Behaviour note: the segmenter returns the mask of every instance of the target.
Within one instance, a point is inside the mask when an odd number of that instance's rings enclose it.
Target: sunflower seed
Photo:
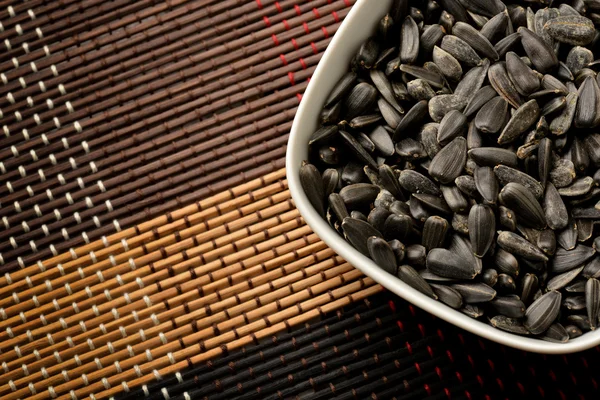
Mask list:
[[[494,287],[497,282],[498,276],[498,272],[494,269],[489,268],[484,270],[483,271],[481,276],[482,282],[491,287]]]
[[[552,48],[538,35],[529,29],[523,27],[519,27],[518,32],[521,36],[521,42],[525,51],[535,67],[539,72],[544,73],[550,72],[552,70],[558,65],[558,59]]]
[[[468,175],[461,175],[455,179],[455,183],[459,190],[469,197],[477,199],[479,198],[479,194],[476,187],[473,177]]]
[[[371,80],[383,98],[399,113],[404,113],[403,109],[398,103],[396,99],[392,85],[385,74],[381,71],[374,69],[370,70],[370,76]]]
[[[452,212],[446,203],[443,199],[437,196],[426,194],[415,193],[411,196],[429,210],[436,213],[446,215],[450,215]]]
[[[340,175],[337,169],[329,168],[323,172],[322,180],[324,189],[324,196],[328,196],[339,188],[341,184],[340,179]]]
[[[356,73],[352,72],[348,72],[336,83],[325,103],[325,107],[329,107],[336,103],[341,99],[354,88],[357,77]]]
[[[553,323],[548,329],[541,337],[544,340],[552,342],[561,343],[566,343],[569,339],[569,334],[563,325],[559,323]]]
[[[585,177],[579,179],[575,181],[569,186],[558,189],[558,192],[561,196],[566,197],[580,196],[584,195],[589,192],[594,184],[593,178],[589,177]]]
[[[541,111],[536,100],[530,100],[518,108],[512,116],[504,128],[498,139],[498,144],[504,144],[509,143],[515,140],[538,120]]]
[[[563,273],[583,265],[595,255],[595,250],[590,247],[582,245],[577,245],[573,250],[566,250],[562,248],[556,251],[554,258],[549,266],[549,271],[555,274]]]
[[[376,60],[379,53],[379,43],[375,40],[373,38],[369,38],[362,44],[358,51],[357,56],[357,61],[363,69],[368,69],[372,68]]]
[[[463,73],[462,67],[457,59],[449,53],[437,46],[434,46],[433,51],[433,60],[440,69],[445,77],[451,80],[456,81],[460,80]]]
[[[343,221],[347,217],[349,217],[349,215],[345,205],[340,195],[336,193],[331,193],[328,197],[328,203],[331,210],[332,210],[338,221]]]
[[[508,35],[496,43],[494,47],[498,54],[500,58],[504,57],[506,53],[512,49],[521,39],[521,35],[518,31]]]
[[[456,36],[452,35],[445,35],[442,40],[440,47],[444,50],[450,54],[459,61],[468,66],[474,67],[478,65],[482,60],[480,56],[476,52],[469,44],[462,39]]]
[[[434,195],[439,196],[441,192],[438,186],[432,181],[428,178],[421,174],[415,171],[411,170],[404,170],[400,173],[399,182],[403,189],[411,193],[422,193]]]
[[[324,108],[320,115],[320,121],[322,125],[330,124],[334,124],[338,122],[339,118],[342,108],[342,102],[340,101],[333,105],[329,108]]]
[[[590,326],[593,331],[597,327],[598,319],[600,316],[600,281],[594,278],[589,278],[586,284],[585,289],[585,296],[587,312],[590,323]]]
[[[505,186],[511,183],[516,183],[521,185],[525,187],[537,198],[541,198],[543,194],[543,189],[540,183],[529,175],[525,173],[510,167],[503,165],[498,165],[493,169],[501,185]]]
[[[465,314],[472,318],[476,319],[484,315],[484,309],[478,305],[476,304],[466,304],[458,311],[460,311]]]
[[[467,209],[468,205],[467,199],[463,196],[462,192],[455,186],[446,186],[442,185],[440,188],[444,199],[450,208],[454,212],[458,212],[463,211]]]
[[[495,229],[495,218],[494,213],[491,207],[483,205],[474,205],[469,212],[468,225],[469,234],[474,254],[478,257],[483,257],[489,249],[494,239]]]
[[[371,84],[364,82],[362,82],[353,87],[346,99],[344,104],[346,111],[346,115],[348,119],[351,119],[362,114],[369,109],[374,106],[377,99],[377,90]]]
[[[526,307],[524,303],[516,296],[498,296],[489,302],[491,306],[499,313],[510,318],[520,318],[524,316]]]
[[[371,115],[367,115],[359,116],[354,118],[350,121],[349,126],[354,129],[358,129],[363,128],[381,121],[382,117],[380,114],[369,114]]]
[[[398,239],[399,240],[403,240],[411,234],[412,230],[412,224],[413,222],[411,217],[407,215],[403,215],[391,214],[386,220],[384,224],[383,231],[383,236],[388,240]]]
[[[549,101],[543,106],[541,114],[545,116],[551,114],[561,111],[565,108],[566,104],[566,97],[562,96],[559,96]]]
[[[481,303],[488,302],[492,300],[496,297],[496,292],[494,289],[483,283],[457,283],[450,286],[461,294],[465,303]]]
[[[381,237],[381,233],[367,222],[362,220],[351,217],[347,217],[342,222],[342,227],[345,237],[357,250],[366,255],[369,255],[369,251],[367,245],[367,241],[369,237],[374,236]]]
[[[434,282],[443,283],[456,282],[456,279],[442,277],[431,272],[426,269],[423,269],[419,271],[419,275],[428,282]]]
[[[466,105],[482,86],[485,79],[488,74],[490,63],[486,58],[479,66],[470,69],[463,77],[456,87],[454,94],[465,101],[463,107]]]
[[[556,319],[560,310],[561,301],[562,297],[559,291],[550,291],[539,298],[530,305],[526,310],[524,324],[525,328],[533,334],[540,334],[547,330]]]
[[[381,189],[376,185],[364,183],[358,183],[343,187],[339,193],[340,197],[348,208],[353,209],[358,209],[367,207],[374,202]]]
[[[405,199],[400,186],[398,180],[392,170],[388,165],[384,164],[378,168],[381,185],[393,195],[395,199],[403,200]]]
[[[397,275],[401,280],[420,292],[432,298],[437,299],[438,297],[434,292],[430,284],[425,281],[418,272],[411,267],[407,265],[403,265],[398,268]]]
[[[521,95],[526,96],[536,91],[540,88],[540,81],[536,73],[514,52],[508,52],[506,55],[506,70],[511,81],[517,90]]]
[[[402,64],[399,69],[404,72],[424,81],[431,86],[439,89],[443,88],[444,84],[444,80],[441,74],[432,71],[426,68],[413,65]]]
[[[415,21],[411,16],[407,16],[404,20],[401,27],[400,58],[402,63],[410,64],[415,62],[418,56],[419,50],[419,42],[420,38],[419,33],[419,29]]]
[[[519,108],[524,102],[512,82],[509,78],[506,70],[505,63],[499,62],[491,66],[488,71],[488,78],[492,86],[500,96],[501,96],[510,104],[515,108]]]
[[[477,112],[489,101],[497,96],[497,94],[493,87],[489,85],[486,85],[478,90],[468,103],[464,111],[465,116],[469,117]]]
[[[391,193],[384,189],[381,189],[380,191],[373,202],[373,206],[376,207],[381,207],[387,209],[391,206],[391,204],[395,202],[396,200],[391,194]]]
[[[435,97],[436,93],[426,81],[422,79],[418,79],[407,82],[407,89],[410,96],[417,101],[422,100],[429,100],[434,97]]]
[[[451,287],[444,285],[434,284],[430,284],[434,292],[437,296],[440,301],[449,306],[455,309],[459,309],[463,306],[463,302],[461,294],[457,291]]]
[[[387,219],[392,213],[388,210],[382,207],[374,207],[371,211],[367,217],[367,221],[376,229],[380,232],[384,230],[384,225]],[[331,203],[331,196],[330,198],[330,205]]]
[[[466,42],[468,45],[482,56],[494,61],[498,61],[499,57],[498,53],[488,39],[477,30],[470,25],[463,22],[458,22],[453,26],[452,34]]]
[[[503,315],[498,315],[490,319],[490,324],[495,327],[504,331],[521,335],[528,335],[529,332],[518,319],[510,318]]]
[[[441,25],[437,24],[432,24],[427,27],[423,32],[420,38],[421,47],[425,52],[429,53],[433,51],[435,46],[439,43],[445,34],[445,29]],[[435,63],[435,56],[434,61]]]
[[[323,181],[320,173],[314,165],[304,162],[300,169],[299,174],[301,184],[310,202],[318,213],[323,217],[325,216],[325,204],[324,206],[325,191],[323,185]]]
[[[472,279],[477,275],[475,263],[471,263],[448,250],[441,248],[434,248],[427,253],[426,263],[427,269],[434,274],[444,277],[458,279]]]
[[[385,240],[380,237],[372,236],[367,239],[367,245],[369,254],[375,263],[385,271],[391,274],[395,274],[397,268],[396,261],[396,257],[391,247]]]
[[[535,261],[548,261],[548,257],[536,246],[520,236],[512,232],[502,231],[498,233],[497,242],[500,247],[508,252],[528,260]]]
[[[547,282],[546,286],[547,290],[559,290],[563,288],[576,278],[583,271],[584,267],[580,266],[572,270],[556,275]]]
[[[566,97],[566,104],[561,113],[552,120],[549,127],[551,132],[555,135],[563,135],[570,129],[576,112],[578,100],[578,93],[568,93]]]
[[[560,16],[550,20],[544,25],[544,30],[554,39],[560,42],[570,44],[576,46],[587,46],[593,39],[596,32],[594,24],[591,20],[585,17],[573,15],[569,15],[565,16]]]
[[[338,127],[334,125],[324,126],[320,128],[312,134],[309,140],[309,145],[320,144],[327,143],[337,136],[338,131]]]
[[[467,124],[467,120],[466,116],[457,110],[452,110],[445,115],[439,124],[437,140],[443,147],[449,143],[454,139],[459,136],[463,136],[466,131]]]
[[[456,178],[459,176],[465,164],[467,155],[466,143],[466,139],[462,137],[456,137],[434,157],[429,168],[429,174],[443,184],[449,184]]]
[[[569,51],[565,63],[572,75],[577,75],[580,71],[594,60],[594,55],[592,51],[584,47],[576,46]]]
[[[498,197],[501,203],[515,212],[520,221],[529,226],[539,229],[543,229],[546,225],[546,219],[542,207],[538,201],[526,187],[518,183],[510,182],[503,188]]]
[[[379,167],[370,154],[360,144],[352,135],[344,131],[339,131],[341,137],[346,146],[348,147],[354,156],[364,163],[375,169]]]
[[[564,62],[560,61],[559,62],[559,66],[556,72],[556,76],[560,79],[566,81],[570,81],[574,80],[574,76],[569,68]],[[571,91],[570,88],[569,91]]]
[[[600,112],[596,111],[600,102],[600,89],[596,80],[591,77],[587,77],[580,87],[578,92],[579,98],[574,119],[575,126],[581,128],[590,128],[597,127],[600,123]]]
[[[474,121],[475,125],[479,131],[486,133],[497,133],[504,127],[508,113],[508,103],[501,96],[497,96],[490,100],[478,111]]]
[[[503,273],[499,273],[497,281],[495,288],[499,293],[506,294],[513,294],[516,290],[516,283],[513,277]]]
[[[396,142],[400,139],[402,134],[410,128],[423,120],[423,118],[427,115],[428,109],[428,104],[426,100],[421,100],[416,103],[406,114],[402,120],[398,125],[394,131],[393,137],[393,141]]]
[[[482,198],[485,204],[496,204],[496,199],[498,198],[499,188],[498,182],[494,173],[493,169],[490,167],[477,167],[474,172],[474,179],[476,187]]]

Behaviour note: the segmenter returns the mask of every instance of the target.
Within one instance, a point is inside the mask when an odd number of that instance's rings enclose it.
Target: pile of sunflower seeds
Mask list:
[[[376,33],[363,44],[351,62],[350,69],[334,87],[320,115],[320,127],[309,139],[309,158],[300,169],[301,184],[315,209],[357,250],[374,260],[380,267],[430,297],[505,331],[563,343],[597,327],[600,313],[600,237],[595,237],[594,228],[600,221],[600,123],[600,62],[594,55],[600,43],[600,0],[502,2],[498,0],[397,0],[376,27]]]

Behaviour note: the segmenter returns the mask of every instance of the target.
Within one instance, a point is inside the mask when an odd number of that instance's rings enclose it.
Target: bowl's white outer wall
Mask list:
[[[299,179],[299,169],[301,162],[307,158],[308,142],[310,135],[316,130],[318,117],[328,95],[335,84],[348,69],[349,62],[363,41],[373,33],[377,23],[389,9],[392,0],[358,0],[338,30],[315,71],[301,102],[293,123],[287,149],[286,164],[288,183],[291,194],[296,206],[307,223],[318,236],[343,258],[388,289],[415,305],[457,326],[483,337],[505,345],[528,351],[551,354],[560,354],[581,351],[600,344],[600,330],[587,333],[565,344],[547,342],[543,340],[519,336],[504,332],[469,317],[445,305],[422,294],[404,283],[396,277],[385,272],[374,264],[374,262],[353,248],[330,227],[315,211],[302,189]]]

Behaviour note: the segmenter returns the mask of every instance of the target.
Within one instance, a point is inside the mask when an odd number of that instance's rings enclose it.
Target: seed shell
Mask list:
[[[466,139],[459,136],[450,142],[447,146],[443,147],[441,151],[436,154],[431,163],[428,170],[429,174],[443,184],[449,184],[459,176],[466,162],[467,152]]]
[[[469,212],[468,225],[469,235],[474,254],[478,257],[483,257],[488,251],[494,239],[495,231],[495,216],[492,208],[485,205],[474,205]]]
[[[483,283],[457,283],[450,286],[459,292],[462,296],[464,302],[469,303],[481,303],[488,302],[492,300],[496,297],[496,292],[494,289]]]
[[[498,139],[498,144],[504,144],[509,143],[515,140],[538,120],[541,111],[536,100],[532,99],[519,107],[512,116],[504,128]]]
[[[562,297],[559,291],[550,291],[539,298],[530,305],[526,310],[524,324],[525,328],[533,334],[540,334],[547,330],[556,319],[560,310],[561,301]]]

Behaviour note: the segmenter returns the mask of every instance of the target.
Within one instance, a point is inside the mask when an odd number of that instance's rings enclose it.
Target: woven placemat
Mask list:
[[[196,0],[26,1],[0,0],[0,227],[0,398],[7,399],[153,398],[158,399],[265,399],[269,398],[352,399],[598,398],[599,351],[549,358],[515,351],[471,336],[401,301],[334,254],[303,222],[287,191],[283,158],[291,122],[313,70],[354,0]]]

